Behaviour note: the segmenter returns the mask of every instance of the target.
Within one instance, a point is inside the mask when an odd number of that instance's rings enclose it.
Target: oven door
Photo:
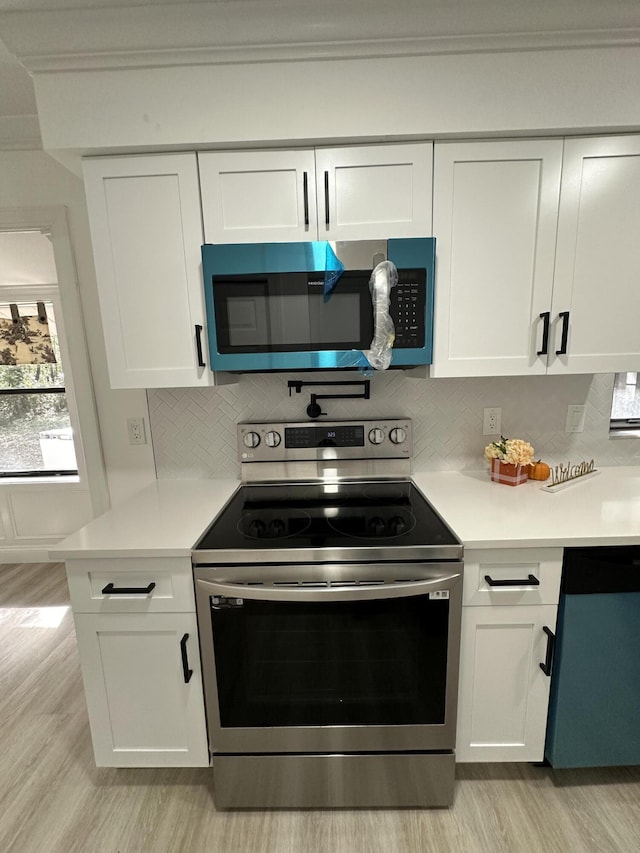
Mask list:
[[[196,567],[196,590],[203,670],[211,751],[215,753],[440,750],[452,750],[455,736],[462,584],[462,563],[422,564],[419,580],[331,582],[264,581],[257,586],[207,579],[219,570]],[[399,578],[415,577],[415,565],[384,566]],[[379,576],[380,566],[358,566],[359,578]],[[344,573],[344,566],[322,566],[327,576]],[[297,567],[300,578],[308,575],[309,567]],[[244,567],[247,578],[257,574]],[[286,567],[288,577],[296,567]]]

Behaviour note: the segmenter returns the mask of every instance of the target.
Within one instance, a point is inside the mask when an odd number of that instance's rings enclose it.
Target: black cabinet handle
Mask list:
[[[304,210],[304,223],[307,228],[309,225],[309,209],[308,186],[308,173],[305,171],[303,174],[303,188]]]
[[[157,584],[155,582],[151,582],[147,587],[115,587],[113,583],[107,584],[102,590],[102,594],[109,595],[150,594]]]
[[[562,318],[563,323],[560,349],[556,351],[556,355],[561,355],[567,353],[567,348],[569,324],[569,311],[559,312],[559,317]]]
[[[325,170],[324,175],[324,183],[325,205],[325,225],[329,226],[330,222],[329,199],[329,172]]]
[[[186,645],[189,638],[189,634],[185,632],[180,642],[182,664],[184,683],[188,684],[193,674],[193,670],[189,668],[189,665]]]
[[[548,354],[548,344],[550,325],[550,311],[540,313],[539,317],[543,320],[543,327],[542,344],[541,349],[536,353],[539,356]]]
[[[555,643],[556,639],[555,635],[547,626],[543,626],[543,630],[547,636],[546,662],[538,664],[546,676],[550,677],[552,673],[553,664],[555,649]]]
[[[195,323],[195,336],[197,353],[198,367],[205,367],[206,365],[203,358],[202,342],[201,337],[203,326]]]
[[[531,574],[529,574],[527,578],[513,579],[494,579],[489,575],[485,575],[484,579],[489,586],[494,587],[521,586],[540,586],[540,580]]]

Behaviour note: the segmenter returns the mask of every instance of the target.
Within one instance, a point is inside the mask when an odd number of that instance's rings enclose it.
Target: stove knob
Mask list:
[[[374,428],[369,431],[368,437],[370,442],[375,445],[380,445],[384,440],[384,434],[381,428]]]
[[[406,522],[402,517],[398,516],[393,516],[389,521],[389,526],[390,532],[394,535],[398,535],[406,531]]]
[[[245,433],[243,437],[243,442],[245,446],[249,448],[253,448],[257,447],[260,443],[260,437],[258,433],[254,431],[250,431]]]
[[[256,538],[262,537],[265,532],[265,525],[263,521],[259,519],[255,519],[250,522],[248,530],[250,535]]]
[[[406,439],[406,430],[401,427],[396,427],[391,430],[389,436],[390,440],[397,445],[404,443]]]
[[[269,522],[268,528],[270,535],[274,537],[282,536],[285,532],[285,526],[284,522],[280,519],[274,519]]]
[[[375,516],[370,519],[369,524],[369,531],[374,535],[382,535],[385,531],[385,524],[383,519]]]
[[[281,438],[280,434],[276,431],[268,431],[265,437],[265,441],[268,447],[275,448],[279,446],[281,442]]]

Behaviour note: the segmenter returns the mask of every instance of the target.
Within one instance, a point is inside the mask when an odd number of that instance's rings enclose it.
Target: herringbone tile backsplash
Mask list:
[[[482,435],[483,407],[496,406],[502,408],[502,434],[531,441],[538,455],[552,464],[594,458],[597,466],[640,464],[640,438],[610,439],[608,432],[614,378],[612,374],[588,375],[453,379],[420,379],[403,372],[391,371],[372,376],[370,400],[322,400],[329,419],[409,417],[413,420],[414,446],[413,471],[456,469],[482,470],[486,465],[482,453],[490,438]],[[288,397],[287,381],[293,374],[244,374],[236,384],[206,389],[166,389],[148,391],[152,438],[158,478],[208,478],[239,476],[236,448],[236,423],[243,421],[307,421],[308,389]],[[585,428],[582,433],[565,433],[567,404],[586,404]],[[294,378],[335,381],[339,374],[296,374]]]

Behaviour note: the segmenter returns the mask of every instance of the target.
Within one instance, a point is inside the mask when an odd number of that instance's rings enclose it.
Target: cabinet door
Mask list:
[[[463,607],[456,757],[457,762],[526,761],[543,761],[550,679],[538,665],[546,660],[547,636],[543,628],[555,629],[557,607],[553,605],[531,606]]]
[[[434,161],[434,232],[437,250],[433,376],[464,376],[544,374],[548,366],[544,343],[545,318],[540,316],[551,310],[551,303],[559,197],[562,150],[562,140],[436,143]]]
[[[295,151],[207,152],[198,154],[200,173],[205,238],[207,243],[236,243],[309,241],[317,239],[314,154],[312,149]]]
[[[196,620],[195,613],[134,615],[128,614],[75,614],[76,631],[96,762],[97,766],[136,767],[185,766],[205,766],[209,764]],[[191,676],[187,684],[180,644],[184,645]]]
[[[318,210],[318,235],[320,240],[359,240],[431,236],[432,182],[432,143],[417,143],[316,149],[316,171]]]
[[[113,388],[176,387],[213,384],[213,374],[198,356],[207,352],[205,316],[200,254],[202,234],[196,154],[169,154],[163,155],[99,158],[84,161],[84,175],[110,380]]]
[[[640,370],[640,331],[638,325],[640,312],[640,135],[596,138],[568,139],[565,143],[553,302],[554,336],[549,373],[619,372]],[[559,312],[569,312],[566,354],[555,355],[561,348],[562,319]]]

